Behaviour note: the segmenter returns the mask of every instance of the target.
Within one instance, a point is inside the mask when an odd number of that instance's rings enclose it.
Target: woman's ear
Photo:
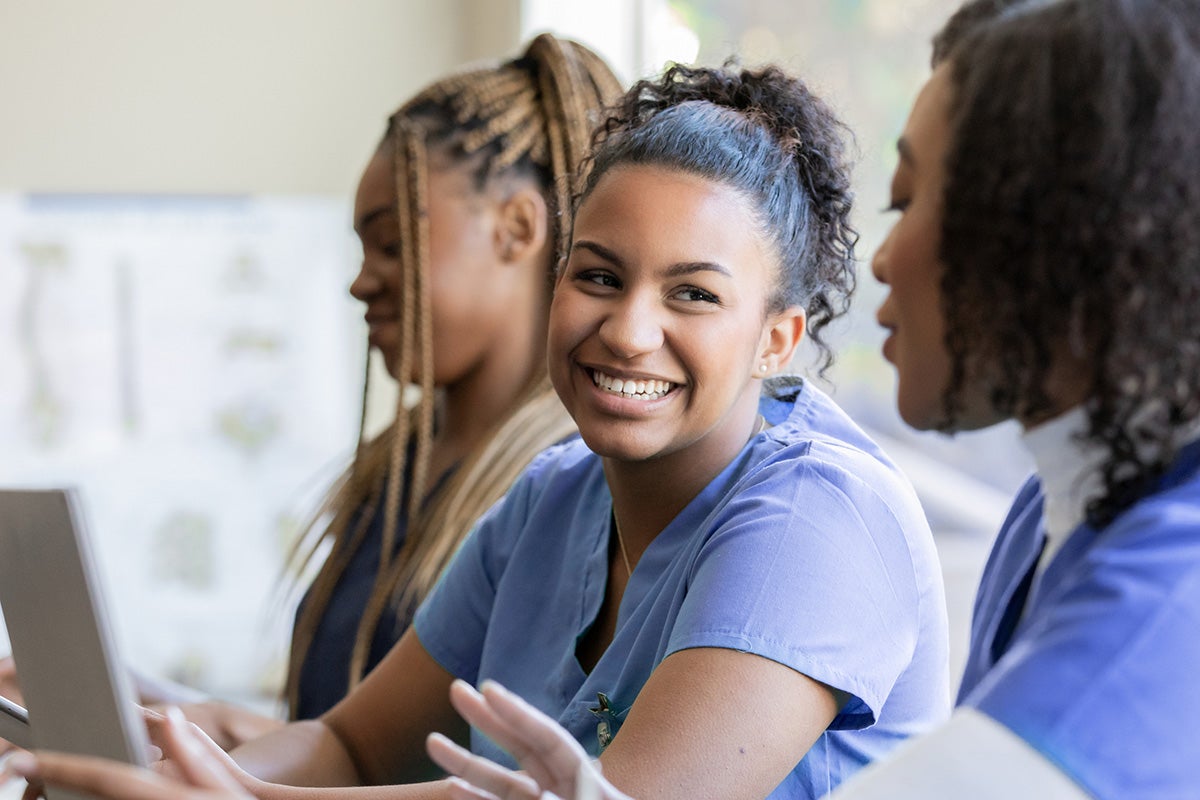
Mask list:
[[[806,313],[801,307],[790,307],[779,312],[769,315],[763,331],[757,358],[753,367],[753,377],[767,378],[786,368],[791,362],[796,350],[804,336],[806,328]]]
[[[540,256],[549,238],[549,216],[547,203],[541,192],[531,184],[520,184],[499,201],[498,220],[495,230],[496,253],[500,261],[505,264],[523,263],[533,256]]]

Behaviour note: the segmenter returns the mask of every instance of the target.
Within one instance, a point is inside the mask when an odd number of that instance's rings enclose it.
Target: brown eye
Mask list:
[[[578,271],[575,276],[576,280],[608,288],[620,288],[620,283],[616,276],[606,270],[585,270]]]
[[[675,297],[690,302],[704,302],[708,303],[719,304],[720,300],[717,296],[703,289],[692,286],[688,286],[682,288],[676,292]]]

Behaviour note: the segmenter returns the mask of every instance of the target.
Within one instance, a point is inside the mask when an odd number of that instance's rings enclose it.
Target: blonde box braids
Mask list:
[[[401,236],[401,343],[397,376],[416,376],[421,389],[420,401],[409,411],[400,406],[394,424],[371,441],[365,441],[361,428],[354,464],[331,490],[319,519],[330,519],[328,527],[297,548],[295,560],[303,567],[323,541],[332,540],[332,548],[314,581],[294,631],[286,692],[292,715],[297,708],[301,668],[329,600],[383,499],[383,546],[374,587],[356,633],[348,690],[363,678],[373,636],[384,611],[392,604],[405,617],[423,600],[477,518],[502,496],[534,455],[575,430],[552,388],[541,360],[510,412],[503,417],[428,499],[435,404],[429,277],[427,186],[430,148],[442,148],[462,160],[482,156],[482,181],[527,164],[548,177],[556,257],[563,254],[570,231],[571,200],[579,186],[578,168],[586,154],[601,108],[621,96],[621,85],[604,61],[584,46],[543,33],[533,40],[520,58],[498,65],[469,68],[430,85],[391,117],[387,139],[394,155]],[[406,467],[410,470],[406,540],[393,558]],[[410,442],[415,440],[412,463],[407,463]],[[443,116],[441,132],[430,118]]]

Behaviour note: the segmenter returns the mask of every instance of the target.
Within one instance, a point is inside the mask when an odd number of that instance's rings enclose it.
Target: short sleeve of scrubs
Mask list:
[[[873,724],[898,677],[911,664],[918,626],[915,621],[920,600],[909,553],[896,515],[867,482],[873,468],[864,462],[862,478],[825,460],[800,454],[793,458],[778,459],[750,477],[716,520],[716,530],[701,549],[694,564],[689,587],[668,646],[669,652],[698,647],[718,647],[753,653],[778,662],[853,696],[831,727],[835,729],[858,729]]]

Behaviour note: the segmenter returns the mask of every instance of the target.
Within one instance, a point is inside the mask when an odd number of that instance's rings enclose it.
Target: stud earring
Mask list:
[[[760,372],[765,373],[769,370],[767,364],[763,363],[764,364],[760,364]]]

